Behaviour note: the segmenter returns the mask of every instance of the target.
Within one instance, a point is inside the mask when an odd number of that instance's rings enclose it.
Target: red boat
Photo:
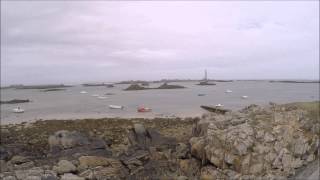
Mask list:
[[[150,112],[153,110],[150,108],[144,107],[140,107],[136,110],[139,112]]]

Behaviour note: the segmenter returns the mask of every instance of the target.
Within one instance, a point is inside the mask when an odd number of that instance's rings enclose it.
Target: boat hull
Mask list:
[[[123,109],[125,107],[123,106],[113,105],[109,105],[109,108],[112,109]]]

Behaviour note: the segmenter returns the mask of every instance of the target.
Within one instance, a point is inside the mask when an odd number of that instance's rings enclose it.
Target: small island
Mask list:
[[[178,85],[170,85],[166,83],[163,83],[162,85],[155,89],[177,89],[186,88],[184,86]]]
[[[211,83],[208,81],[202,81],[199,83],[195,85],[200,85],[204,86],[209,85],[217,85],[215,83]]]
[[[131,85],[125,89],[124,90],[126,91],[139,90],[143,90],[152,89],[150,88],[143,87],[138,84],[133,84]]]
[[[186,88],[186,87],[178,85],[170,85],[167,83],[163,83],[163,84],[156,88],[147,88],[142,86],[138,84],[133,84],[128,87],[129,88],[123,89],[126,91],[140,90],[144,90],[159,89],[177,89]]]
[[[29,86],[23,85],[15,86],[12,88],[19,89],[49,89],[62,88],[73,87],[69,85],[59,84],[55,84],[57,85],[27,85]]]
[[[149,83],[147,81],[139,80],[130,80],[126,81],[121,81],[115,84],[140,84]]]
[[[26,103],[31,101],[28,99],[23,100],[25,99],[12,99],[14,100],[4,101],[0,101],[0,104],[11,104]]]
[[[44,92],[57,91],[64,91],[67,89],[59,88],[51,88],[49,89],[44,89],[39,91]]]

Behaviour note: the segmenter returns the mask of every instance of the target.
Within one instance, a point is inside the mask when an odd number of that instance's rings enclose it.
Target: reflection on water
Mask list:
[[[40,92],[40,90],[31,89],[29,90],[21,90],[5,89],[1,90],[1,100],[22,99],[31,99],[31,103],[18,104],[21,108],[25,109],[25,113],[18,114],[12,113],[12,109],[18,105],[7,104],[1,105],[1,123],[9,123],[27,121],[38,119],[64,119],[87,118],[112,117],[144,117],[167,116],[199,116],[204,112],[199,105],[210,105],[223,104],[225,108],[234,109],[239,109],[245,106],[253,103],[263,105],[268,104],[270,101],[278,103],[294,102],[299,101],[312,101],[319,100],[319,84],[315,83],[272,83],[260,81],[237,81],[235,82],[218,82],[216,86],[196,86],[195,82],[171,83],[186,86],[186,89],[158,90],[130,91],[122,91],[129,85],[117,85],[113,88],[99,87],[89,87],[77,86],[69,88],[65,91]],[[153,108],[153,112],[147,113],[137,113],[137,107],[142,105]],[[119,109],[108,109],[110,104],[115,105],[121,105],[125,107],[123,110]],[[231,90],[233,93],[226,93],[226,90]],[[157,86],[160,84],[151,84],[150,86]],[[241,96],[249,96],[245,99]],[[85,91],[89,93],[79,93]],[[106,98],[97,98],[99,97],[108,97]]]

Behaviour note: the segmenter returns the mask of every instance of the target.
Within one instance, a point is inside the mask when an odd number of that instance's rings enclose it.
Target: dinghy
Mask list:
[[[24,111],[25,110],[19,107],[16,108],[14,108],[13,111],[15,113],[23,113]]]
[[[109,105],[109,108],[112,109],[123,109],[124,107],[125,106],[115,105]]]

